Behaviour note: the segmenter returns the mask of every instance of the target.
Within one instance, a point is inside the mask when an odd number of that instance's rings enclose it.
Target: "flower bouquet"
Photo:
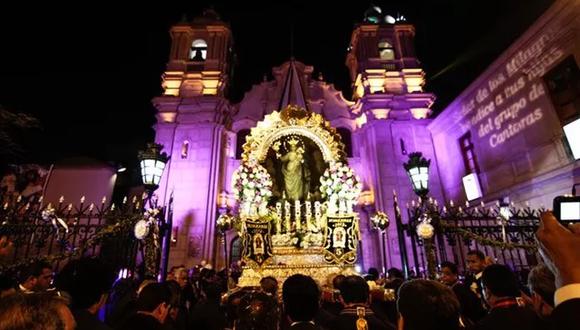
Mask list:
[[[271,189],[272,185],[272,181],[266,169],[257,163],[252,164],[244,163],[233,173],[232,186],[232,191],[237,201],[239,201],[241,205],[240,213],[247,215],[258,215],[258,210],[263,211],[267,211],[267,203],[272,194]]]
[[[359,178],[355,175],[353,170],[347,165],[341,162],[333,162],[320,178],[321,185],[320,189],[323,198],[327,198],[328,202],[328,212],[335,215],[337,212],[344,213],[352,212],[352,208],[356,201],[362,189],[362,185]]]

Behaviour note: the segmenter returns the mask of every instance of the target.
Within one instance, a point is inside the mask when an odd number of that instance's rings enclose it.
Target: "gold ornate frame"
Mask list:
[[[340,136],[320,114],[310,112],[303,108],[294,105],[290,105],[280,112],[275,111],[270,114],[265,116],[264,120],[258,123],[256,128],[252,128],[243,147],[244,151],[242,157],[244,162],[256,161],[260,163],[264,161],[272,144],[282,137],[292,135],[299,135],[310,139],[320,148],[324,161],[328,163],[337,161],[341,161],[345,159],[344,145],[341,142]]]

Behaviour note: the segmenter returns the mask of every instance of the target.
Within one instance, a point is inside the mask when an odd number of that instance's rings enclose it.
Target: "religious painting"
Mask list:
[[[262,165],[266,168],[272,180],[272,195],[271,204],[284,200],[290,201],[321,200],[320,189],[320,178],[327,167],[320,149],[311,139],[298,135],[289,135],[276,140],[270,147],[266,158]]]
[[[324,248],[324,257],[325,261],[335,264],[351,264],[355,262],[357,257],[356,252],[359,239],[357,223],[357,219],[353,215],[343,216],[333,216],[327,215],[326,242]]]
[[[244,261],[257,264],[258,266],[262,266],[272,255],[272,246],[270,234],[270,222],[265,222],[245,220],[245,229],[243,237],[243,246],[242,257]]]

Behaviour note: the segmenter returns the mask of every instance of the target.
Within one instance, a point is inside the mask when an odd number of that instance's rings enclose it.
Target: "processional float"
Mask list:
[[[357,213],[353,210],[361,190],[360,180],[346,162],[344,147],[338,134],[321,115],[290,104],[280,112],[276,111],[268,115],[252,129],[244,144],[241,166],[233,173],[232,190],[238,203],[235,228],[242,239],[242,259],[244,263],[242,275],[239,281],[239,286],[256,286],[263,276],[272,276],[281,281],[295,273],[309,275],[323,283],[329,276],[340,273],[347,274],[354,273],[354,264],[357,259],[357,249],[360,236]]]

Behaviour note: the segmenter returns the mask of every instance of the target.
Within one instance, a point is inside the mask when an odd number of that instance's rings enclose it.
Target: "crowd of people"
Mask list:
[[[39,262],[22,271],[16,280],[2,275],[0,279],[0,330],[33,329],[129,329],[147,330],[218,329],[345,329],[360,330],[393,329],[405,330],[506,329],[580,329],[580,224],[565,229],[549,212],[543,214],[537,236],[539,251],[544,262],[532,269],[524,286],[508,266],[492,263],[480,250],[469,251],[467,258],[467,276],[460,276],[457,265],[450,262],[441,262],[438,280],[406,279],[400,270],[393,268],[382,278],[374,268],[364,276],[338,274],[325,283],[317,283],[313,278],[300,274],[292,275],[281,283],[273,277],[263,277],[259,287],[239,287],[232,289],[228,274],[214,270],[207,264],[188,269],[184,267],[173,267],[163,282],[150,279],[120,278],[98,259],[86,258],[70,261],[55,276],[50,264]]]

